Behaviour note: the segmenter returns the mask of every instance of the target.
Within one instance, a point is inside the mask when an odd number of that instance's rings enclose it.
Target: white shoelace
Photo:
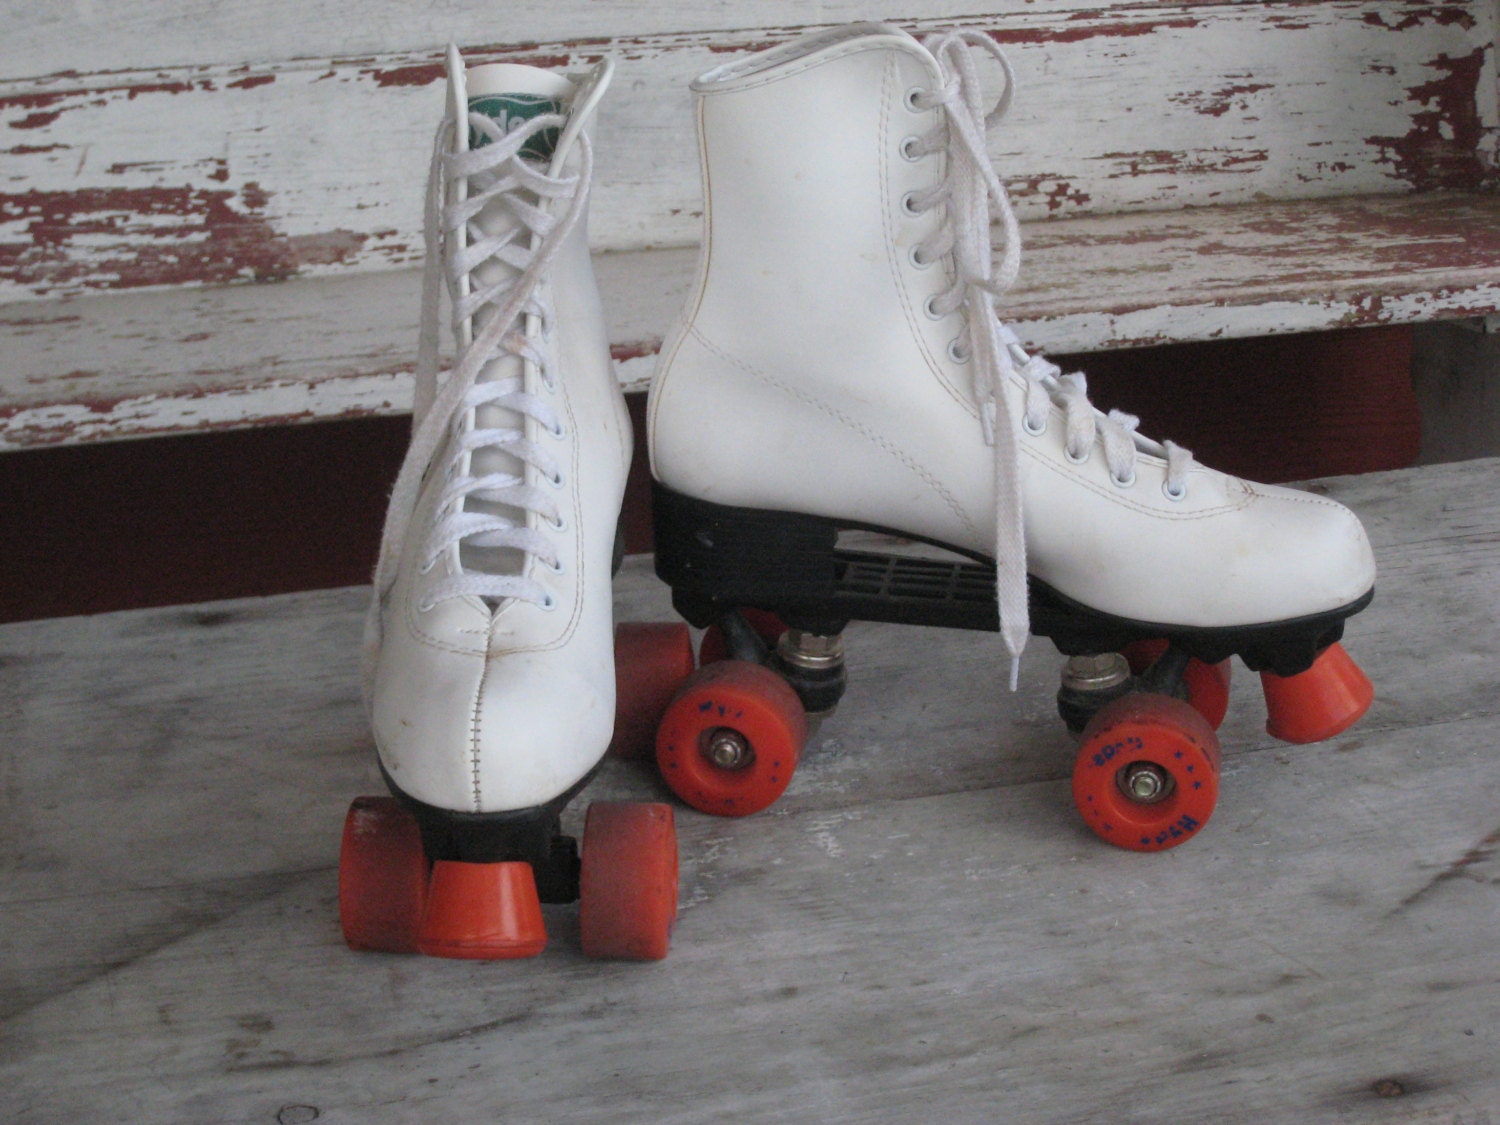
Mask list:
[[[1019,275],[1021,251],[1019,226],[1006,191],[988,157],[986,135],[1008,110],[1015,82],[1013,70],[999,45],[981,30],[958,30],[929,36],[923,43],[937,61],[945,82],[940,90],[919,93],[911,100],[915,109],[943,108],[947,132],[923,138],[910,156],[946,150],[949,170],[943,183],[909,198],[908,207],[918,213],[946,203],[947,222],[913,251],[924,262],[953,252],[956,278],[954,286],[931,301],[931,312],[941,317],[963,309],[969,334],[966,358],[974,361],[974,390],[986,441],[994,450],[996,539],[995,548],[996,582],[1002,637],[1012,659],[1011,688],[1017,687],[1020,657],[1029,636],[1026,557],[1018,438],[1004,384],[1017,374],[1026,381],[1022,424],[1033,436],[1044,431],[1053,404],[1065,410],[1068,458],[1081,462],[1089,457],[1096,435],[1102,438],[1105,460],[1115,482],[1124,488],[1134,483],[1138,448],[1167,459],[1166,494],[1175,501],[1184,497],[1191,453],[1169,441],[1158,445],[1134,434],[1139,419],[1115,410],[1105,416],[1089,404],[1083,374],[1066,374],[1043,357],[1026,353],[1012,330],[1000,321],[994,304]],[[994,106],[985,111],[975,53],[997,61],[1006,83]],[[991,242],[992,214],[1002,226],[999,262]]]
[[[537,115],[509,134],[485,114],[469,113],[467,125],[488,141],[464,152],[451,152],[455,126],[451,117],[438,128],[428,185],[422,317],[414,398],[413,438],[394,487],[375,576],[376,604],[395,583],[398,560],[423,483],[446,441],[445,481],[433,525],[421,546],[421,571],[430,571],[450,548],[460,545],[518,551],[556,572],[562,564],[545,530],[526,526],[525,512],[558,532],[565,526],[553,494],[525,483],[524,467],[531,464],[553,488],[562,485],[561,466],[544,447],[527,439],[521,426],[528,416],[556,437],[565,436],[560,417],[541,397],[525,392],[521,376],[480,380],[490,362],[508,356],[536,365],[545,386],[553,381],[547,350],[525,334],[523,316],[538,317],[547,337],[550,315],[537,292],[548,265],[584,210],[592,171],[592,149],[587,135],[577,135],[579,161],[576,173],[554,177],[519,154],[528,141],[545,130],[562,130],[567,120],[559,114]],[[554,598],[541,584],[519,573],[490,573],[461,564],[461,572],[436,581],[426,592],[423,609],[452,598],[520,599],[550,609]],[[439,301],[444,272],[452,298],[455,325],[473,317],[474,337],[450,371],[438,374]],[[475,453],[500,450],[521,471],[472,473]],[[514,417],[519,426],[481,426],[486,407],[499,408]],[[476,271],[484,263],[499,263],[499,281],[483,282]],[[466,180],[467,197],[447,203],[448,183]],[[569,201],[561,216],[550,215],[542,204],[555,198]],[[477,220],[487,207],[488,234]],[[471,511],[465,501],[482,502]]]

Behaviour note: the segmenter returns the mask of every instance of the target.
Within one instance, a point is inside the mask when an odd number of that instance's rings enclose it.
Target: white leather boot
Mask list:
[[[984,136],[1009,101],[1009,69],[991,39],[978,33],[940,35],[923,44],[894,27],[865,24],[824,32],[710,71],[695,81],[706,203],[706,229],[698,282],[665,345],[651,392],[649,433],[671,571],[703,520],[744,518],[745,510],[795,513],[846,526],[886,529],[997,563],[1000,625],[1012,655],[1020,653],[1030,624],[1069,651],[1091,648],[1069,633],[1107,630],[1174,636],[1211,661],[1242,651],[1253,667],[1299,672],[1372,592],[1374,560],[1358,518],[1337,503],[1304,493],[1241,481],[1197,464],[1182,448],[1141,438],[1129,416],[1100,414],[1087,403],[1083,380],[1023,351],[993,310],[1020,265],[1018,232],[1005,193],[984,151]],[[1007,91],[988,113],[981,106],[976,64],[994,59],[1006,71]],[[691,602],[694,578],[716,563],[703,559],[669,577]],[[992,264],[991,219],[1002,223],[1001,260]]]
[[[594,956],[664,957],[676,903],[676,849],[669,806],[613,803],[590,808],[581,863],[573,839],[559,835],[559,813],[604,757],[615,724],[615,691],[611,585],[616,531],[631,449],[629,421],[611,359],[587,244],[586,211],[592,168],[591,120],[612,73],[606,61],[577,82],[527,66],[465,66],[449,48],[449,112],[438,134],[428,195],[426,283],[411,446],[393,491],[367,624],[365,682],[380,765],[394,798],[360,798],[346,820],[340,870],[340,907],[346,940],[355,948],[473,958],[522,957],[539,952],[547,940],[539,903],[579,900],[583,949]],[[457,347],[452,369],[437,373],[439,288],[447,283]]]
[[[631,445],[628,417],[613,366],[587,246],[586,209],[592,162],[588,126],[611,73],[604,64],[579,86],[547,71],[502,64],[465,69],[454,54],[449,69],[452,127],[441,141],[429,194],[429,286],[412,443],[394,490],[377,575],[371,713],[382,768],[396,790],[435,808],[479,815],[524,810],[553,801],[583,781],[605,752],[613,726],[611,561]],[[458,350],[453,370],[436,378],[436,269],[450,288]]]
[[[694,82],[707,222],[697,282],[662,351],[649,406],[658,572],[673,588],[675,606],[694,625],[720,624],[749,666],[757,662],[752,609],[773,612],[788,627],[768,659],[811,711],[826,710],[842,689],[840,630],[855,619],[1000,629],[1014,666],[1030,631],[1050,638],[1072,661],[1059,702],[1071,726],[1096,716],[1080,748],[1078,805],[1097,832],[1126,847],[1168,847],[1200,828],[1211,806],[1218,748],[1209,724],[1222,717],[1230,655],[1267,676],[1272,732],[1298,742],[1327,736],[1354,721],[1370,703],[1369,683],[1336,647],[1345,619],[1369,602],[1376,568],[1363,528],[1350,510],[1319,496],[1242,481],[1197,464],[1184,448],[1140,437],[1133,417],[1094,410],[1082,379],[1024,351],[995,309],[1020,267],[1019,229],[984,144],[1010,99],[1012,74],[997,45],[981,32],[947,32],[920,42],[893,26],[860,24],[823,32],[708,72]],[[754,762],[780,763],[757,795],[762,807],[786,782],[794,735],[778,735],[775,755],[744,730],[702,729],[680,708],[657,756],[695,782],[677,791],[699,807],[725,812]],[[837,547],[844,529],[874,529],[944,547],[961,558],[947,563]],[[1134,674],[1116,654],[1149,642],[1167,652]],[[988,108],[980,95],[979,66],[1004,74],[1005,92]],[[703,766],[694,755],[695,736],[728,765]],[[1121,764],[1112,753],[1126,742],[1150,749]]]

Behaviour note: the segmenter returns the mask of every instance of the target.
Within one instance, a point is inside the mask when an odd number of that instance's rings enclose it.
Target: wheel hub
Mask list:
[[[1161,767],[1151,762],[1136,762],[1128,765],[1121,771],[1118,779],[1121,790],[1132,801],[1139,804],[1154,804],[1166,799],[1171,793],[1173,786],[1172,777]]]
[[[704,746],[704,754],[717,768],[728,770],[739,770],[747,768],[754,760],[753,748],[741,733],[730,728],[720,728],[712,729],[706,736]]]

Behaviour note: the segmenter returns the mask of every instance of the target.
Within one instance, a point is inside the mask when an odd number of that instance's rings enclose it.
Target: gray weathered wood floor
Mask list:
[[[680,810],[684,906],[669,960],[648,966],[584,961],[569,910],[548,908],[553,944],[534,962],[481,964],[349,953],[340,940],[335,908],[337,840],[347,800],[379,789],[357,693],[356,653],[364,589],[14,625],[0,630],[0,1119],[27,1122],[623,1121],[1388,1122],[1500,1123],[1500,761],[1494,727],[1500,706],[1500,463],[1487,461],[1330,482],[1325,487],[1364,515],[1382,567],[1376,602],[1345,637],[1380,693],[1364,723],[1330,744],[1292,748],[1267,738],[1256,680],[1238,668],[1219,811],[1199,839],[1161,856],[1126,854],[1095,841],[1070,807],[1068,741],[1052,710],[1057,660],[1043,641],[1029,650],[1019,696],[1007,696],[996,637],[856,625],[849,635],[852,687],[778,807],[740,822]],[[666,617],[666,593],[637,559],[618,584],[621,619]],[[664,793],[643,767],[614,762],[589,795]]]

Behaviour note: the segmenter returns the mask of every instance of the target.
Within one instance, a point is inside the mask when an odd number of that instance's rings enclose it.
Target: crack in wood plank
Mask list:
[[[1475,873],[1472,869],[1494,858],[1496,850],[1500,845],[1500,829],[1496,829],[1430,878],[1428,882],[1416,891],[1408,895],[1391,914],[1397,914],[1411,907],[1443,885],[1451,881],[1461,879],[1492,886],[1496,883],[1495,879]]]

